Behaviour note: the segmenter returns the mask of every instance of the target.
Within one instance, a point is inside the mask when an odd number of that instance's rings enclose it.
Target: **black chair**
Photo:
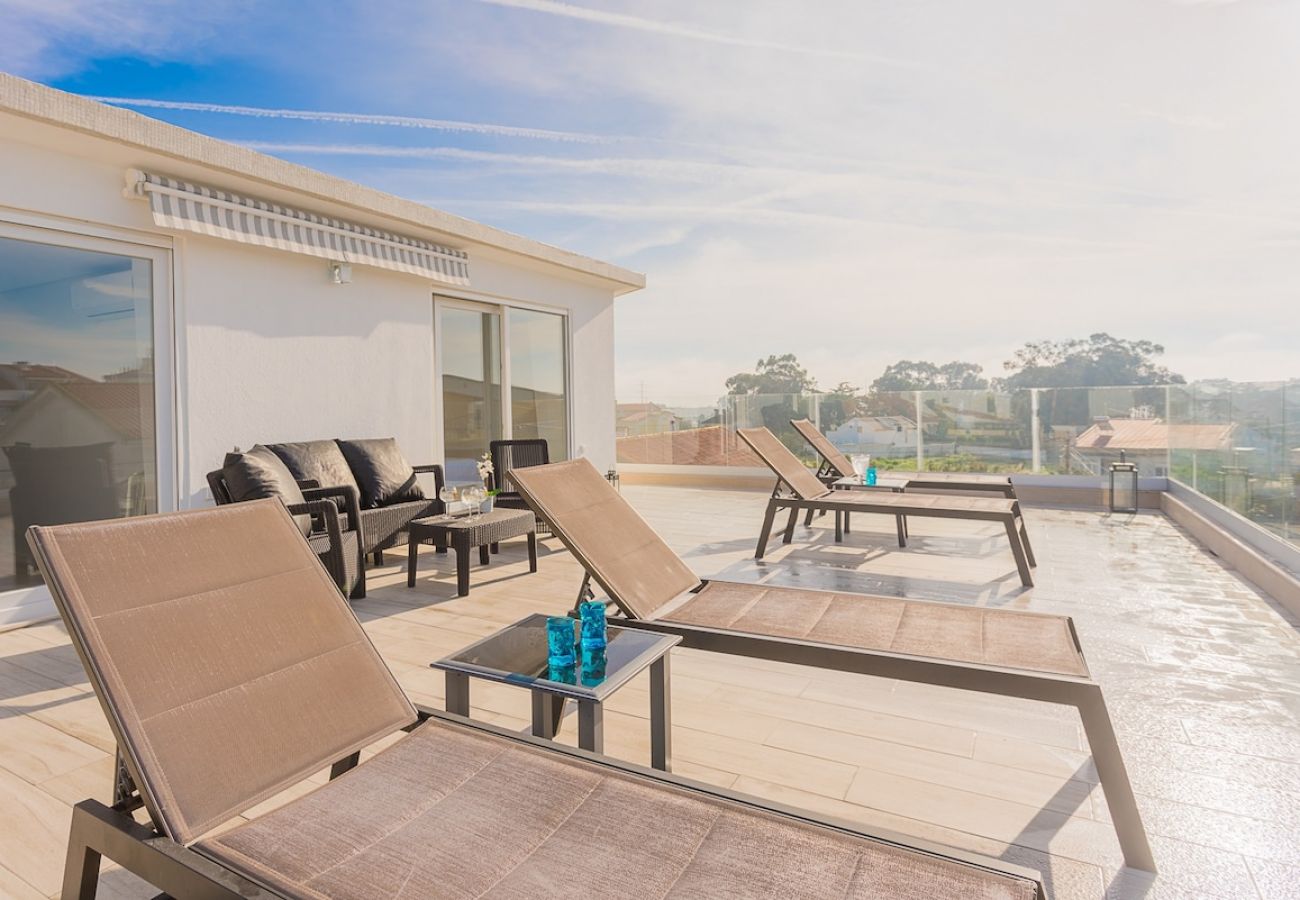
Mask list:
[[[289,512],[295,515],[311,515],[314,529],[306,539],[344,596],[354,600],[366,597],[366,575],[364,563],[360,513],[355,488],[345,486],[325,487],[314,486],[302,489],[306,503],[285,505]],[[234,502],[226,483],[223,470],[214,470],[206,476],[215,503],[220,506]]]
[[[530,509],[511,478],[510,473],[512,469],[549,464],[549,451],[546,439],[492,440],[489,445],[489,452],[493,467],[492,486],[500,491],[495,497],[495,506],[510,509]],[[536,528],[539,533],[552,533],[544,519],[536,518]]]

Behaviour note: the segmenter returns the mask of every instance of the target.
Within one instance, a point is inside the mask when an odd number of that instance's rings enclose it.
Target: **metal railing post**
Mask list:
[[[923,405],[922,392],[918,390],[915,394],[916,422],[916,433],[917,437],[916,450],[916,461],[917,471],[924,471],[923,428],[922,418],[923,410]]]
[[[1041,471],[1041,426],[1039,408],[1039,389],[1031,387],[1031,422],[1032,472],[1037,473]]]

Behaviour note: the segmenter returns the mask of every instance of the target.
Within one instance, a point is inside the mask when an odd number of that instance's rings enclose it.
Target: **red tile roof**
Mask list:
[[[1123,449],[1132,451],[1180,449],[1195,450],[1218,450],[1230,447],[1234,426],[1229,424],[1170,424],[1158,419],[1113,419],[1092,425],[1077,438],[1076,445],[1079,450]]]
[[[50,386],[99,418],[113,430],[127,439],[137,439],[153,431],[153,387],[152,383],[125,382],[105,383],[88,381],[59,383]]]

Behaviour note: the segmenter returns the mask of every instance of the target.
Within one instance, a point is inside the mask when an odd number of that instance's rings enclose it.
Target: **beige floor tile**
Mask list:
[[[6,812],[0,819],[0,863],[24,881],[46,895],[59,890],[62,878],[63,856],[71,820],[71,807],[15,775],[0,770],[0,808]]]

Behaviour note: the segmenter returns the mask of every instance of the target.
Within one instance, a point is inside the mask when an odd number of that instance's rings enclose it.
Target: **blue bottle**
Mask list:
[[[866,484],[875,486],[877,483],[877,468],[873,466],[867,469],[866,476]]]

